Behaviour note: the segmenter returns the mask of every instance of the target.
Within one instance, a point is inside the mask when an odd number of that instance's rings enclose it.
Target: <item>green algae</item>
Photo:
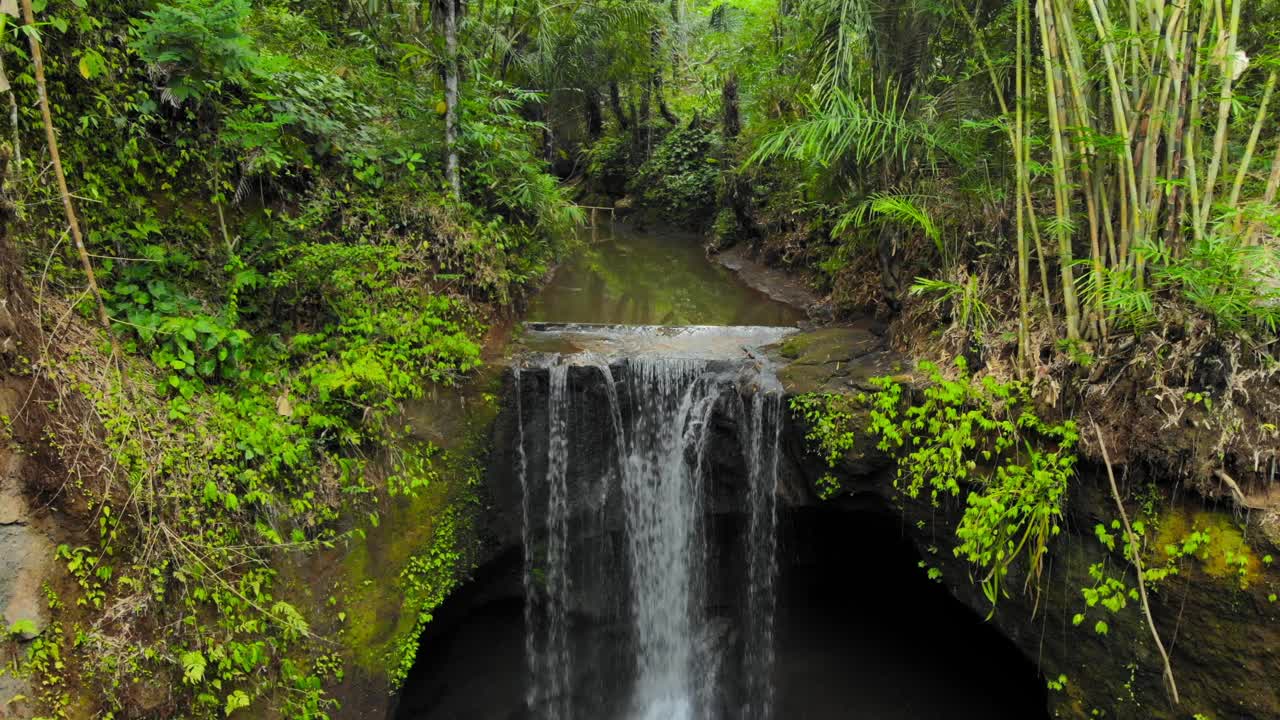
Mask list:
[[[1154,547],[1160,561],[1167,561],[1171,558],[1167,550],[1168,546],[1179,546],[1190,533],[1197,531],[1207,532],[1211,541],[1196,553],[1199,568],[1208,576],[1220,580],[1237,580],[1242,588],[1258,578],[1261,568],[1261,562],[1247,542],[1238,522],[1229,514],[1218,511],[1193,509],[1176,506],[1167,509],[1161,514]]]

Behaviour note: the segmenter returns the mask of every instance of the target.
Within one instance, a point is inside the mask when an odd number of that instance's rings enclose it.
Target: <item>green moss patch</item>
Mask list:
[[[1226,513],[1177,507],[1172,507],[1162,514],[1154,550],[1162,560],[1169,560],[1168,546],[1178,546],[1191,533],[1198,530],[1207,533],[1211,539],[1207,546],[1198,552],[1199,566],[1207,576],[1222,580],[1237,580],[1243,588],[1257,578],[1261,570],[1261,562],[1247,542],[1236,520]]]

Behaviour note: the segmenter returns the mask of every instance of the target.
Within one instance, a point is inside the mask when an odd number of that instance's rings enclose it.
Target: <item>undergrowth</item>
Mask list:
[[[9,69],[18,113],[6,199],[15,210],[14,239],[26,258],[45,333],[31,370],[59,388],[59,419],[46,438],[68,467],[67,484],[42,490],[71,507],[87,529],[57,549],[72,586],[51,600],[55,620],[10,669],[37,679],[39,712],[53,718],[70,716],[73,697],[91,698],[98,716],[275,714],[291,718],[327,718],[338,706],[326,689],[343,678],[347,652],[328,637],[340,598],[321,616],[282,581],[280,569],[359,541],[389,494],[413,496],[435,483],[466,482],[436,471],[431,452],[404,451],[401,407],[434,387],[454,387],[478,366],[484,321],[544,274],[580,215],[535,153],[536,124],[526,110],[542,96],[480,73],[468,76],[462,106],[470,121],[459,143],[464,169],[461,197],[450,196],[442,172],[442,135],[431,56],[352,28],[325,5],[240,0],[97,3],[57,0],[36,4],[57,131],[108,316],[124,357],[111,358],[100,335],[84,329],[90,309],[81,269],[66,262],[65,226],[56,189],[39,179],[47,158],[31,73]],[[429,615],[468,570],[461,537],[467,509],[443,509],[436,538],[398,574],[415,620],[382,664],[391,686],[403,679]],[[26,32],[0,34],[5,58],[27,58]]]

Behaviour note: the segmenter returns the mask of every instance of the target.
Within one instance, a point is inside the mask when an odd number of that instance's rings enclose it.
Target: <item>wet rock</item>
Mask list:
[[[19,634],[24,641],[36,637],[48,625],[48,608],[41,587],[51,568],[54,548],[42,533],[24,524],[0,525],[0,605],[6,630],[20,623],[24,628]]]
[[[721,265],[737,274],[739,278],[749,286],[764,293],[775,300],[802,309],[813,309],[818,318],[830,318],[829,304],[820,306],[818,296],[794,274],[775,267],[771,267],[753,258],[748,247],[742,243],[716,255],[715,260]]]
[[[870,379],[882,376],[906,376],[907,363],[902,357],[885,349],[883,339],[869,329],[854,327],[830,327],[798,334],[768,349],[772,357],[783,366],[777,373],[787,393],[796,395],[814,392],[828,392],[845,393],[875,390]]]
[[[5,630],[24,620],[24,629],[19,635],[28,641],[38,635],[48,623],[48,607],[42,591],[42,585],[52,567],[53,546],[44,533],[31,525],[30,509],[20,484],[25,462],[18,452],[8,448],[0,448],[0,608]]]

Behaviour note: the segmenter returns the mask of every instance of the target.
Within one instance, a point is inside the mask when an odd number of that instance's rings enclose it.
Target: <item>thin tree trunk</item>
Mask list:
[[[1209,26],[1211,13],[1209,0],[1203,0],[1201,7],[1201,18],[1191,58],[1194,63],[1189,86],[1190,100],[1190,118],[1185,139],[1185,156],[1190,208],[1192,215],[1193,238],[1198,241],[1202,239],[1205,225],[1200,212],[1200,193],[1198,176],[1199,130],[1202,115],[1200,95],[1203,64],[1200,59],[1200,54]],[[1172,245],[1175,255],[1180,255],[1184,243],[1174,236]]]
[[[1023,48],[1025,40],[1023,30],[1027,0],[1016,0],[1015,59],[1015,119],[1012,138],[1012,149],[1015,155],[1015,186],[1016,242],[1019,290],[1018,371],[1023,378],[1031,365],[1029,297],[1029,251],[1024,219],[1022,188],[1025,169],[1023,158],[1024,135]],[[1007,116],[1009,110],[1001,97],[1002,109]],[[997,92],[999,88],[992,73]],[[989,59],[987,69],[992,70]],[[983,45],[984,58],[987,53]]]
[[[1113,498],[1115,502],[1126,532],[1126,554],[1134,565],[1143,613],[1163,662],[1163,675],[1174,704],[1179,704],[1180,700],[1169,657],[1158,632],[1151,612],[1145,583],[1144,572],[1140,554],[1140,543],[1129,522],[1117,485],[1106,445],[1097,423],[1091,421],[1095,431],[1103,458]]]
[[[643,152],[644,144],[644,127],[640,120],[641,116],[640,112],[637,108],[636,102],[634,98],[629,98],[629,115],[631,119],[632,151],[633,161],[638,164],[643,160],[644,156]]]
[[[9,172],[10,180],[14,180],[21,171],[21,164],[22,160],[20,130],[17,104],[15,95],[11,87],[3,61],[3,56],[0,52],[0,91],[6,92],[8,96],[10,115],[10,120],[12,129],[13,157],[10,167],[11,171]]]
[[[738,79],[737,74],[731,72],[727,77],[722,88],[722,111],[723,135],[726,140],[731,140],[737,137],[741,131],[741,124]]]
[[[673,126],[679,125],[679,118],[670,110],[665,101],[663,90],[663,79],[660,65],[657,61],[660,55],[661,36],[659,29],[655,28],[650,31],[650,57],[654,67],[651,77],[651,87],[660,113],[665,121]]]
[[[446,176],[452,196],[456,199],[461,198],[461,185],[458,153],[457,148],[458,125],[459,80],[457,33],[457,0],[444,0],[445,9],[444,22],[446,45],[446,115],[445,120]]]
[[[1053,158],[1055,207],[1057,215],[1057,226],[1053,229],[1058,238],[1059,260],[1068,339],[1080,340],[1080,317],[1073,270],[1071,205],[1068,194],[1070,185],[1066,174],[1067,154],[1065,139],[1065,113],[1062,108],[1065,91],[1061,84],[1056,38],[1052,33],[1050,19],[1052,11],[1043,1],[1036,6],[1043,41],[1042,54],[1045,73],[1047,109],[1050,122]]]
[[[609,96],[610,106],[621,129],[626,131],[630,126],[630,122],[621,100],[619,87],[617,81],[610,81],[609,86]]]
[[[652,96],[653,84],[651,80],[646,83],[640,99],[640,109],[636,124],[641,133],[642,147],[638,156],[647,159],[650,155],[652,148],[652,128],[653,124],[652,115]]]
[[[1031,44],[1032,35],[1030,21],[1029,0],[1017,0],[1017,29],[1014,91],[1016,104],[1014,124],[1006,130],[1015,156],[1015,210],[1017,214],[1017,238],[1020,262],[1025,259],[1029,265],[1029,251],[1025,231],[1029,228],[1037,256],[1040,280],[1047,320],[1051,327],[1054,323],[1053,306],[1046,262],[1028,177],[1029,146],[1024,128],[1025,102],[1029,95]],[[995,96],[1004,116],[1011,114],[1002,87],[989,53],[971,13],[960,3],[956,5],[965,17],[986,65]],[[1028,295],[1020,298],[1020,344],[1029,340]],[[1020,276],[1020,286],[1027,285]]]
[[[666,103],[663,91],[663,82],[661,76],[655,73],[654,80],[654,90],[660,113],[666,122],[673,126],[677,126],[680,122],[679,117],[672,112]]]
[[[119,362],[122,357],[121,350],[111,328],[111,322],[88,255],[67,183],[59,152],[56,134],[47,93],[43,59],[38,33],[34,32],[35,23],[31,0],[21,0],[24,20],[32,31],[28,35],[32,56],[39,103],[51,159],[64,210],[89,288],[96,301],[99,319],[108,337],[114,358]]]
[[[1209,214],[1212,209],[1218,175],[1225,147],[1231,108],[1233,103],[1232,91],[1238,30],[1243,0],[1236,0],[1232,4],[1231,19],[1225,38],[1227,45],[1222,61],[1222,77],[1219,100],[1218,124],[1215,135],[1213,152],[1207,172],[1200,210],[1201,223],[1207,223]]]
[[[1270,205],[1275,199],[1280,188],[1280,144],[1277,145],[1268,181],[1262,200],[1264,205]],[[1262,220],[1254,220],[1245,236],[1244,243],[1251,244],[1254,236],[1259,232],[1262,226]]]
[[[1229,207],[1235,209],[1238,202],[1241,190],[1248,173],[1261,131],[1267,117],[1267,109],[1277,81],[1277,72],[1273,71],[1269,75],[1251,134],[1247,143],[1244,156],[1240,162],[1237,173],[1228,202]],[[1234,229],[1238,234],[1242,228],[1243,216],[1237,213],[1234,222]]]
[[[585,94],[585,103],[586,125],[588,137],[593,140],[599,139],[603,131],[603,119],[601,109],[601,99],[598,90],[593,87],[587,90]]]

